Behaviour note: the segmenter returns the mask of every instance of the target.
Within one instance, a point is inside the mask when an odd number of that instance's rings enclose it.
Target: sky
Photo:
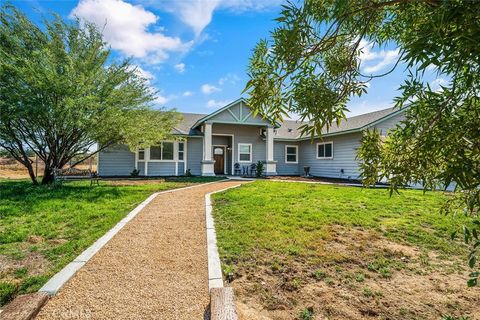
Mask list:
[[[67,19],[79,18],[97,24],[102,31],[105,39],[111,48],[114,59],[131,58],[132,62],[145,77],[149,79],[150,84],[157,92],[156,105],[175,109],[181,112],[200,113],[210,113],[242,96],[242,92],[248,79],[246,72],[252,49],[260,39],[268,37],[269,33],[276,25],[275,19],[279,14],[282,0],[60,0],[53,1],[35,0],[9,1],[26,13],[29,18],[38,23],[55,13]],[[368,93],[351,101],[348,106],[350,116],[387,108],[392,106],[392,100],[398,93],[397,89],[405,78],[405,66],[399,65],[395,71],[386,77],[372,80],[369,84]],[[376,48],[363,40],[362,71],[369,73],[381,73],[389,70],[395,62],[399,51],[393,44],[383,48]],[[425,77],[433,87],[438,87],[446,82],[444,78],[436,76],[433,71]]]

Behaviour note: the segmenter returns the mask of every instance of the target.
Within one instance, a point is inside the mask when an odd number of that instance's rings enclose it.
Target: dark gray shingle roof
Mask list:
[[[330,127],[328,131],[326,129],[322,131],[322,134],[328,134],[339,133],[345,131],[358,130],[373,122],[377,121],[387,116],[392,113],[398,111],[391,108],[384,109],[348,118],[340,123],[340,125],[334,125]],[[299,128],[304,122],[289,120],[285,120],[277,131],[275,138],[294,139],[302,138]],[[206,116],[206,114],[182,113],[183,119],[177,126],[175,129],[181,134],[195,134],[195,132],[191,132],[191,128],[197,121]]]

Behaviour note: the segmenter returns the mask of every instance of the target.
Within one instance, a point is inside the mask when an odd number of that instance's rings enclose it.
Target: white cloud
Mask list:
[[[206,26],[208,26],[212,19],[213,15],[216,10],[224,9],[236,12],[251,11],[260,11],[281,4],[283,0],[261,0],[263,1],[254,0],[171,0],[157,1],[155,0],[137,0],[139,1],[155,7],[161,10],[168,11],[176,15],[179,19],[193,30],[196,36],[200,35]]]
[[[144,59],[148,62],[153,64],[162,62],[168,58],[170,52],[185,52],[191,47],[192,42],[184,43],[180,38],[167,36],[162,31],[161,26],[157,25],[158,17],[151,12],[145,9],[140,5],[135,5],[119,0],[81,0],[75,8],[70,12],[70,17],[76,16],[83,20],[96,24],[103,34],[105,39],[113,49],[121,51],[125,55]],[[156,27],[156,31],[150,31],[150,27]]]
[[[222,107],[228,104],[228,102],[226,101],[219,101],[212,99],[207,102],[207,107],[213,109],[217,109]]]
[[[174,67],[176,71],[180,73],[184,73],[185,69],[185,64],[183,63],[178,63],[180,64],[176,64]]]
[[[142,77],[149,81],[154,79],[155,77],[151,72],[144,69],[139,66],[135,65],[132,65],[132,68],[134,68],[137,74]]]
[[[216,92],[221,91],[221,89],[213,85],[208,84],[204,84],[201,86],[201,90],[204,94],[208,94],[206,95]]]
[[[227,83],[229,83],[233,85],[234,85],[241,79],[235,74],[230,73],[226,75],[225,76],[220,78],[218,82],[219,85],[222,86]]]
[[[373,44],[361,39],[359,47],[362,51],[359,57],[361,61],[362,67],[363,72],[369,74],[375,73],[396,62],[399,57],[400,52],[398,48],[391,50],[385,50],[373,51]],[[374,63],[366,65],[366,62]]]
[[[154,102],[159,105],[163,105],[162,106],[166,104],[166,103],[171,99],[159,93],[157,93],[156,98]]]
[[[448,85],[449,83],[447,79],[440,77],[441,78],[437,78],[432,81],[431,80],[430,86],[433,91],[439,92],[443,90],[442,87],[442,86],[444,87]]]
[[[182,95],[185,97],[188,97],[193,95],[193,92],[189,91],[185,91],[185,93],[184,91]]]

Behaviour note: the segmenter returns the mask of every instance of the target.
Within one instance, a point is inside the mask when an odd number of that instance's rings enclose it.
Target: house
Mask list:
[[[199,114],[183,113],[184,120],[175,128],[174,135],[180,139],[161,142],[157,145],[131,152],[127,146],[120,145],[108,148],[99,153],[98,162],[98,171],[100,176],[129,176],[134,169],[139,170],[141,176],[171,176],[184,175],[187,169],[191,174],[205,176],[238,174],[254,163],[262,160],[265,164],[265,174],[270,175],[300,175],[304,173],[304,167],[310,167],[310,175],[334,178],[356,179],[359,175],[359,165],[356,159],[356,150],[360,145],[363,131],[369,128],[377,128],[383,135],[403,119],[403,110],[387,109],[352,117],[322,133],[322,138],[312,138],[308,136],[301,136],[299,128],[303,122],[287,121],[283,123],[272,123],[259,116],[254,116],[244,99],[239,99],[210,114]]]

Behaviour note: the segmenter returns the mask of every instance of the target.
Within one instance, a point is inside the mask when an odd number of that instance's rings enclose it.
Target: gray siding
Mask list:
[[[294,145],[298,146],[298,143],[284,142],[274,141],[274,160],[277,161],[276,167],[277,169],[277,174],[282,175],[299,175],[299,164],[287,163],[285,161],[285,145]],[[297,157],[297,163],[300,152],[300,149],[299,147]]]
[[[187,169],[191,170],[192,175],[201,175],[201,162],[203,158],[203,138],[188,138],[187,143]]]
[[[311,140],[301,142],[299,150],[299,167],[302,174],[303,172],[303,166],[310,166],[310,174],[314,176],[337,178],[344,178],[357,179],[359,175],[358,167],[358,163],[356,159],[356,155],[357,149],[360,145],[361,133],[354,133],[348,134],[324,138],[324,141],[317,139],[312,142]],[[333,140],[333,159],[316,159],[316,143],[321,142],[328,142]],[[343,174],[340,170],[344,170]]]
[[[234,146],[233,163],[238,163],[238,143],[247,143],[252,144],[252,162],[262,161],[266,161],[266,141],[260,137],[260,127],[253,125],[239,125],[217,124],[213,124],[213,133],[234,134]],[[244,165],[247,163],[241,163]]]
[[[185,169],[184,162],[178,162],[178,176],[179,174],[181,176],[185,174]]]
[[[138,166],[139,174],[140,176],[144,176],[145,174],[145,161],[138,161]]]
[[[253,113],[251,109],[245,105],[241,101],[236,104],[210,118],[209,121],[218,122],[238,123],[239,124],[246,123],[253,124],[265,125],[269,123],[263,119],[259,116],[253,116]]]
[[[98,159],[98,172],[100,176],[129,176],[131,172],[135,169],[135,154],[129,150],[128,146],[124,145],[117,145],[108,148],[99,152]]]
[[[397,115],[383,121],[375,125],[374,127],[379,130],[382,135],[387,135],[388,131],[389,130],[394,129],[399,122],[405,119],[405,117],[403,113],[401,113]]]
[[[175,174],[175,169],[176,165],[175,162],[149,162],[148,165],[148,176],[174,176]]]

